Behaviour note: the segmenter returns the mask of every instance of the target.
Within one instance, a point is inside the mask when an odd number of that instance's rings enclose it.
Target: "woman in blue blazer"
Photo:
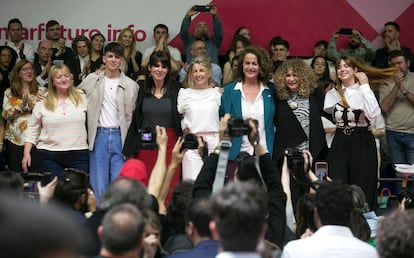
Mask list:
[[[273,147],[275,131],[274,122],[275,113],[274,90],[273,84],[268,82],[271,71],[271,61],[266,51],[256,46],[248,46],[239,56],[237,72],[237,81],[231,83],[225,86],[223,94],[221,98],[220,117],[227,113],[234,117],[245,119],[249,118],[253,118],[259,121],[258,127],[260,138],[260,144],[265,147],[269,153],[273,153]],[[229,155],[229,161],[231,165],[238,155],[241,151],[246,151],[252,155],[254,152],[253,148],[249,142],[247,136],[235,136],[232,140],[232,145]],[[230,165],[230,169],[233,167]]]

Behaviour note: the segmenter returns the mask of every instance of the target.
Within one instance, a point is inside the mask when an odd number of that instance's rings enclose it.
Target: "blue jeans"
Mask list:
[[[124,162],[122,151],[122,143],[120,129],[118,128],[104,128],[98,127],[93,150],[89,154],[90,183],[95,193],[96,198],[98,202],[101,195],[106,189],[110,182],[117,178]]]
[[[389,152],[389,156],[390,162],[388,163],[395,164],[414,164],[414,134],[403,133],[399,132],[391,131],[387,130],[386,133]]]

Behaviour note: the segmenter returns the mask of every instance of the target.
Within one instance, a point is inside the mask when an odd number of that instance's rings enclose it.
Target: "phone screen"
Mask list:
[[[315,175],[317,176],[319,180],[323,181],[327,181],[328,171],[328,163],[326,162],[316,162],[315,167]]]

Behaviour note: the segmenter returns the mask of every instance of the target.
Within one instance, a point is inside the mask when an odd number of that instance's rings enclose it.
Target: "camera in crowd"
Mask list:
[[[33,193],[37,193],[38,191],[37,186],[37,182],[41,182],[42,186],[43,186],[49,183],[52,179],[52,173],[48,172],[39,173],[29,172],[28,173],[24,172],[20,173],[20,174],[24,180],[24,181],[27,185],[27,187],[25,187],[25,192]]]
[[[231,117],[228,121],[227,123],[227,127],[229,136],[239,136],[248,135],[251,131],[251,129],[249,123],[249,119],[244,120],[240,118],[235,117]],[[255,122],[256,128],[258,125],[258,121],[254,119],[253,120],[254,124]]]
[[[398,200],[400,204],[405,197],[405,201],[404,208],[407,209],[412,209],[414,207],[413,200],[414,197],[413,192],[412,192],[408,190],[402,190],[402,191],[398,193]]]
[[[287,158],[287,166],[291,173],[294,178],[302,182],[306,182],[306,176],[304,170],[304,164],[305,162],[302,151],[296,148],[287,148],[285,154]]]
[[[196,149],[198,148],[198,144],[197,135],[190,133],[186,134],[185,134],[181,137],[183,137],[184,141],[181,147],[180,152],[181,152],[185,149]]]
[[[194,6],[193,10],[197,12],[209,12],[211,8],[211,6],[209,5],[198,5]]]
[[[140,130],[139,129],[140,143],[140,149],[144,149],[151,150],[157,149],[156,136],[156,131],[151,128],[148,127]]]

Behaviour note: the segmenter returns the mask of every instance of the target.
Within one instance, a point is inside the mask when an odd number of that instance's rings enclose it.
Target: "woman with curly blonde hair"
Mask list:
[[[276,129],[274,159],[281,164],[284,153],[287,148],[295,148],[301,150],[309,150],[315,161],[324,160],[327,153],[327,147],[325,137],[325,133],[322,125],[321,116],[323,113],[323,94],[317,87],[316,82],[317,78],[313,70],[300,59],[290,59],[282,63],[276,71],[273,77],[276,88]]]

